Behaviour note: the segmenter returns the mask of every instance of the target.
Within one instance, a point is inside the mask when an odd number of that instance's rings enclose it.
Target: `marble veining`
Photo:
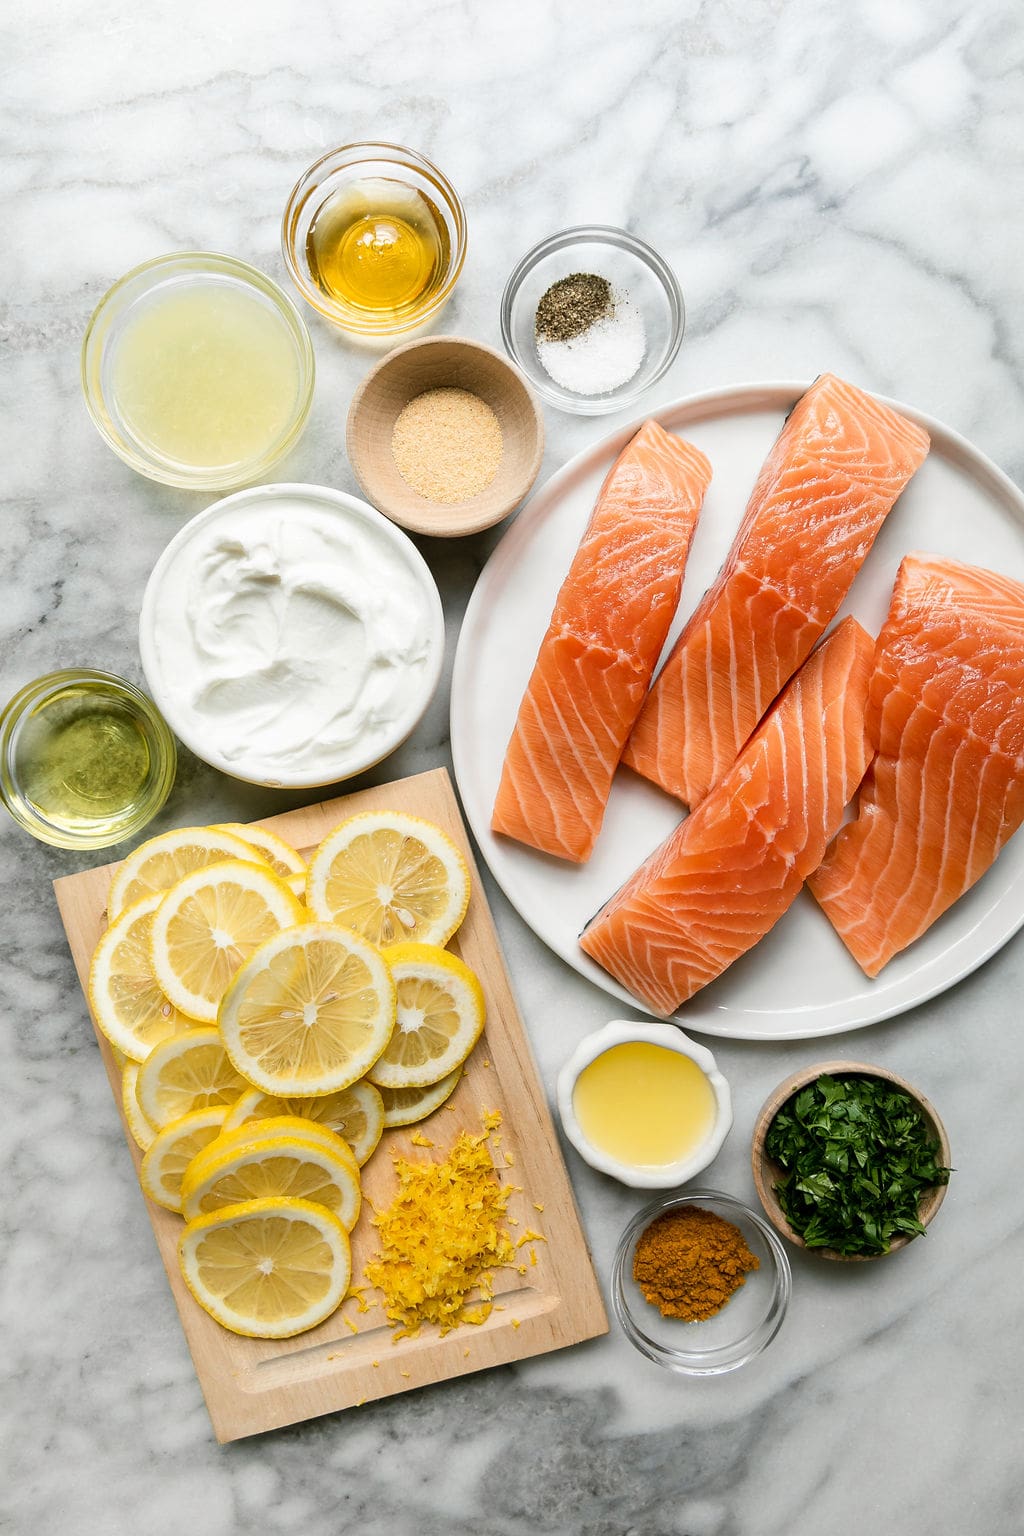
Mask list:
[[[836,371],[940,417],[1022,482],[1024,19],[1013,0],[650,0],[643,8],[530,0],[508,7],[387,0],[380,4],[122,6],[109,0],[12,0],[5,15],[0,123],[3,220],[0,397],[0,687],[4,698],[38,673],[81,662],[140,678],[136,614],[150,567],[177,527],[209,501],[144,482],[108,453],[80,401],[78,346],[91,310],[112,279],[158,252],[199,246],[236,253],[284,281],[277,227],[288,189],[307,164],[334,144],[377,137],[417,146],[446,170],[468,205],[470,256],[441,327],[499,345],[498,298],[510,267],[533,241],[573,222],[622,223],[660,248],[678,272],[689,310],[685,345],[649,405],[722,384]],[[104,859],[36,846],[5,820],[0,830],[2,1163],[3,1468],[0,1529],[19,1536],[74,1530],[78,1536],[226,1536],[255,1529],[292,1536],[783,1536],[821,1531],[1010,1536],[1022,1529],[1020,1264],[1024,1215],[1019,1177],[1024,947],[1019,938],[953,990],[901,1018],[819,1045],[710,1042],[735,1091],[735,1128],[707,1181],[749,1199],[748,1133],[767,1091],[795,1067],[839,1052],[888,1065],[924,1087],[945,1119],[958,1172],[932,1233],[889,1262],[840,1268],[795,1255],[791,1311],[776,1343],[745,1371],[711,1381],[678,1380],[638,1357],[614,1327],[607,1339],[223,1448],[214,1443],[57,917],[49,881]],[[549,954],[484,877],[546,1087],[583,1034],[622,1010]],[[342,340],[307,310],[319,371],[310,428],[275,476],[358,490],[344,455],[344,413],[374,351]],[[461,542],[418,541],[441,586],[449,634],[442,688],[412,740],[362,783],[449,763],[447,709],[452,654],[466,600],[500,529]],[[177,785],[156,826],[270,814],[308,798],[234,783],[183,753]],[[601,1280],[606,1283],[618,1234],[642,1198],[594,1173],[564,1149]],[[548,412],[544,476],[618,424]]]

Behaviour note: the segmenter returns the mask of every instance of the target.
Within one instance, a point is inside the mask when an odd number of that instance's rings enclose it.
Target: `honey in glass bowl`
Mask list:
[[[435,202],[422,191],[391,178],[374,177],[344,187],[319,208],[306,236],[306,256],[310,277],[329,299],[371,315],[384,315],[396,321],[413,317],[443,282],[451,255],[447,226]]]

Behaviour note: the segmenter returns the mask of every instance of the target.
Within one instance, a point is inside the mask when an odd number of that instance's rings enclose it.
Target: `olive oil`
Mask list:
[[[358,181],[326,200],[311,223],[306,242],[306,259],[311,278],[327,297],[365,317],[415,320],[416,313],[425,308],[444,281],[450,258],[450,243],[445,220],[435,203],[421,191],[394,179],[380,177]]]
[[[301,387],[300,363],[290,331],[281,316],[257,294],[231,282],[193,280],[160,287],[130,317],[113,348],[109,366],[110,391],[128,431],[145,450],[164,461],[190,468],[223,470],[250,463],[273,449],[291,425]]]
[[[660,1168],[682,1161],[700,1148],[714,1128],[716,1109],[715,1095],[707,1076],[692,1059],[668,1048],[643,1041],[634,1041],[610,1047],[582,1070],[573,1089],[573,1109],[584,1136],[594,1147],[630,1167]]]
[[[146,698],[125,682],[104,673],[53,674],[22,691],[4,710],[2,718],[2,798],[15,819],[41,839],[62,846],[103,847],[138,829],[162,805],[173,779],[175,760],[174,740]]]

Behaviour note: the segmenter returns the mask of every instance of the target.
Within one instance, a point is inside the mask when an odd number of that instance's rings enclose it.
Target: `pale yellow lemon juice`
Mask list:
[[[716,1098],[708,1077],[692,1059],[668,1048],[643,1041],[632,1041],[609,1047],[581,1070],[575,1084],[571,1104],[581,1131],[593,1147],[625,1165],[638,1168],[660,1168],[674,1165],[695,1154],[711,1134],[716,1118]]]
[[[258,294],[231,282],[193,281],[162,286],[133,308],[109,357],[109,384],[126,428],[147,453],[181,465],[223,469],[258,458],[286,433],[293,418],[302,383],[295,345],[279,314]]]

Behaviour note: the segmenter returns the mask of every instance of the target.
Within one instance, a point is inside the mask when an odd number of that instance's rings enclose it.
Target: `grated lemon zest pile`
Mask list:
[[[478,1325],[486,1320],[492,1309],[492,1269],[513,1266],[515,1253],[509,1234],[500,1224],[513,1189],[499,1185],[488,1150],[489,1134],[502,1123],[499,1111],[485,1113],[483,1134],[461,1133],[443,1162],[412,1163],[396,1157],[399,1190],[389,1209],[374,1216],[381,1251],[366,1267],[366,1278],[382,1292],[387,1319],[400,1328],[396,1338],[416,1336],[422,1323],[437,1323],[443,1335],[463,1323]],[[475,1292],[474,1302],[467,1304],[469,1293]]]

